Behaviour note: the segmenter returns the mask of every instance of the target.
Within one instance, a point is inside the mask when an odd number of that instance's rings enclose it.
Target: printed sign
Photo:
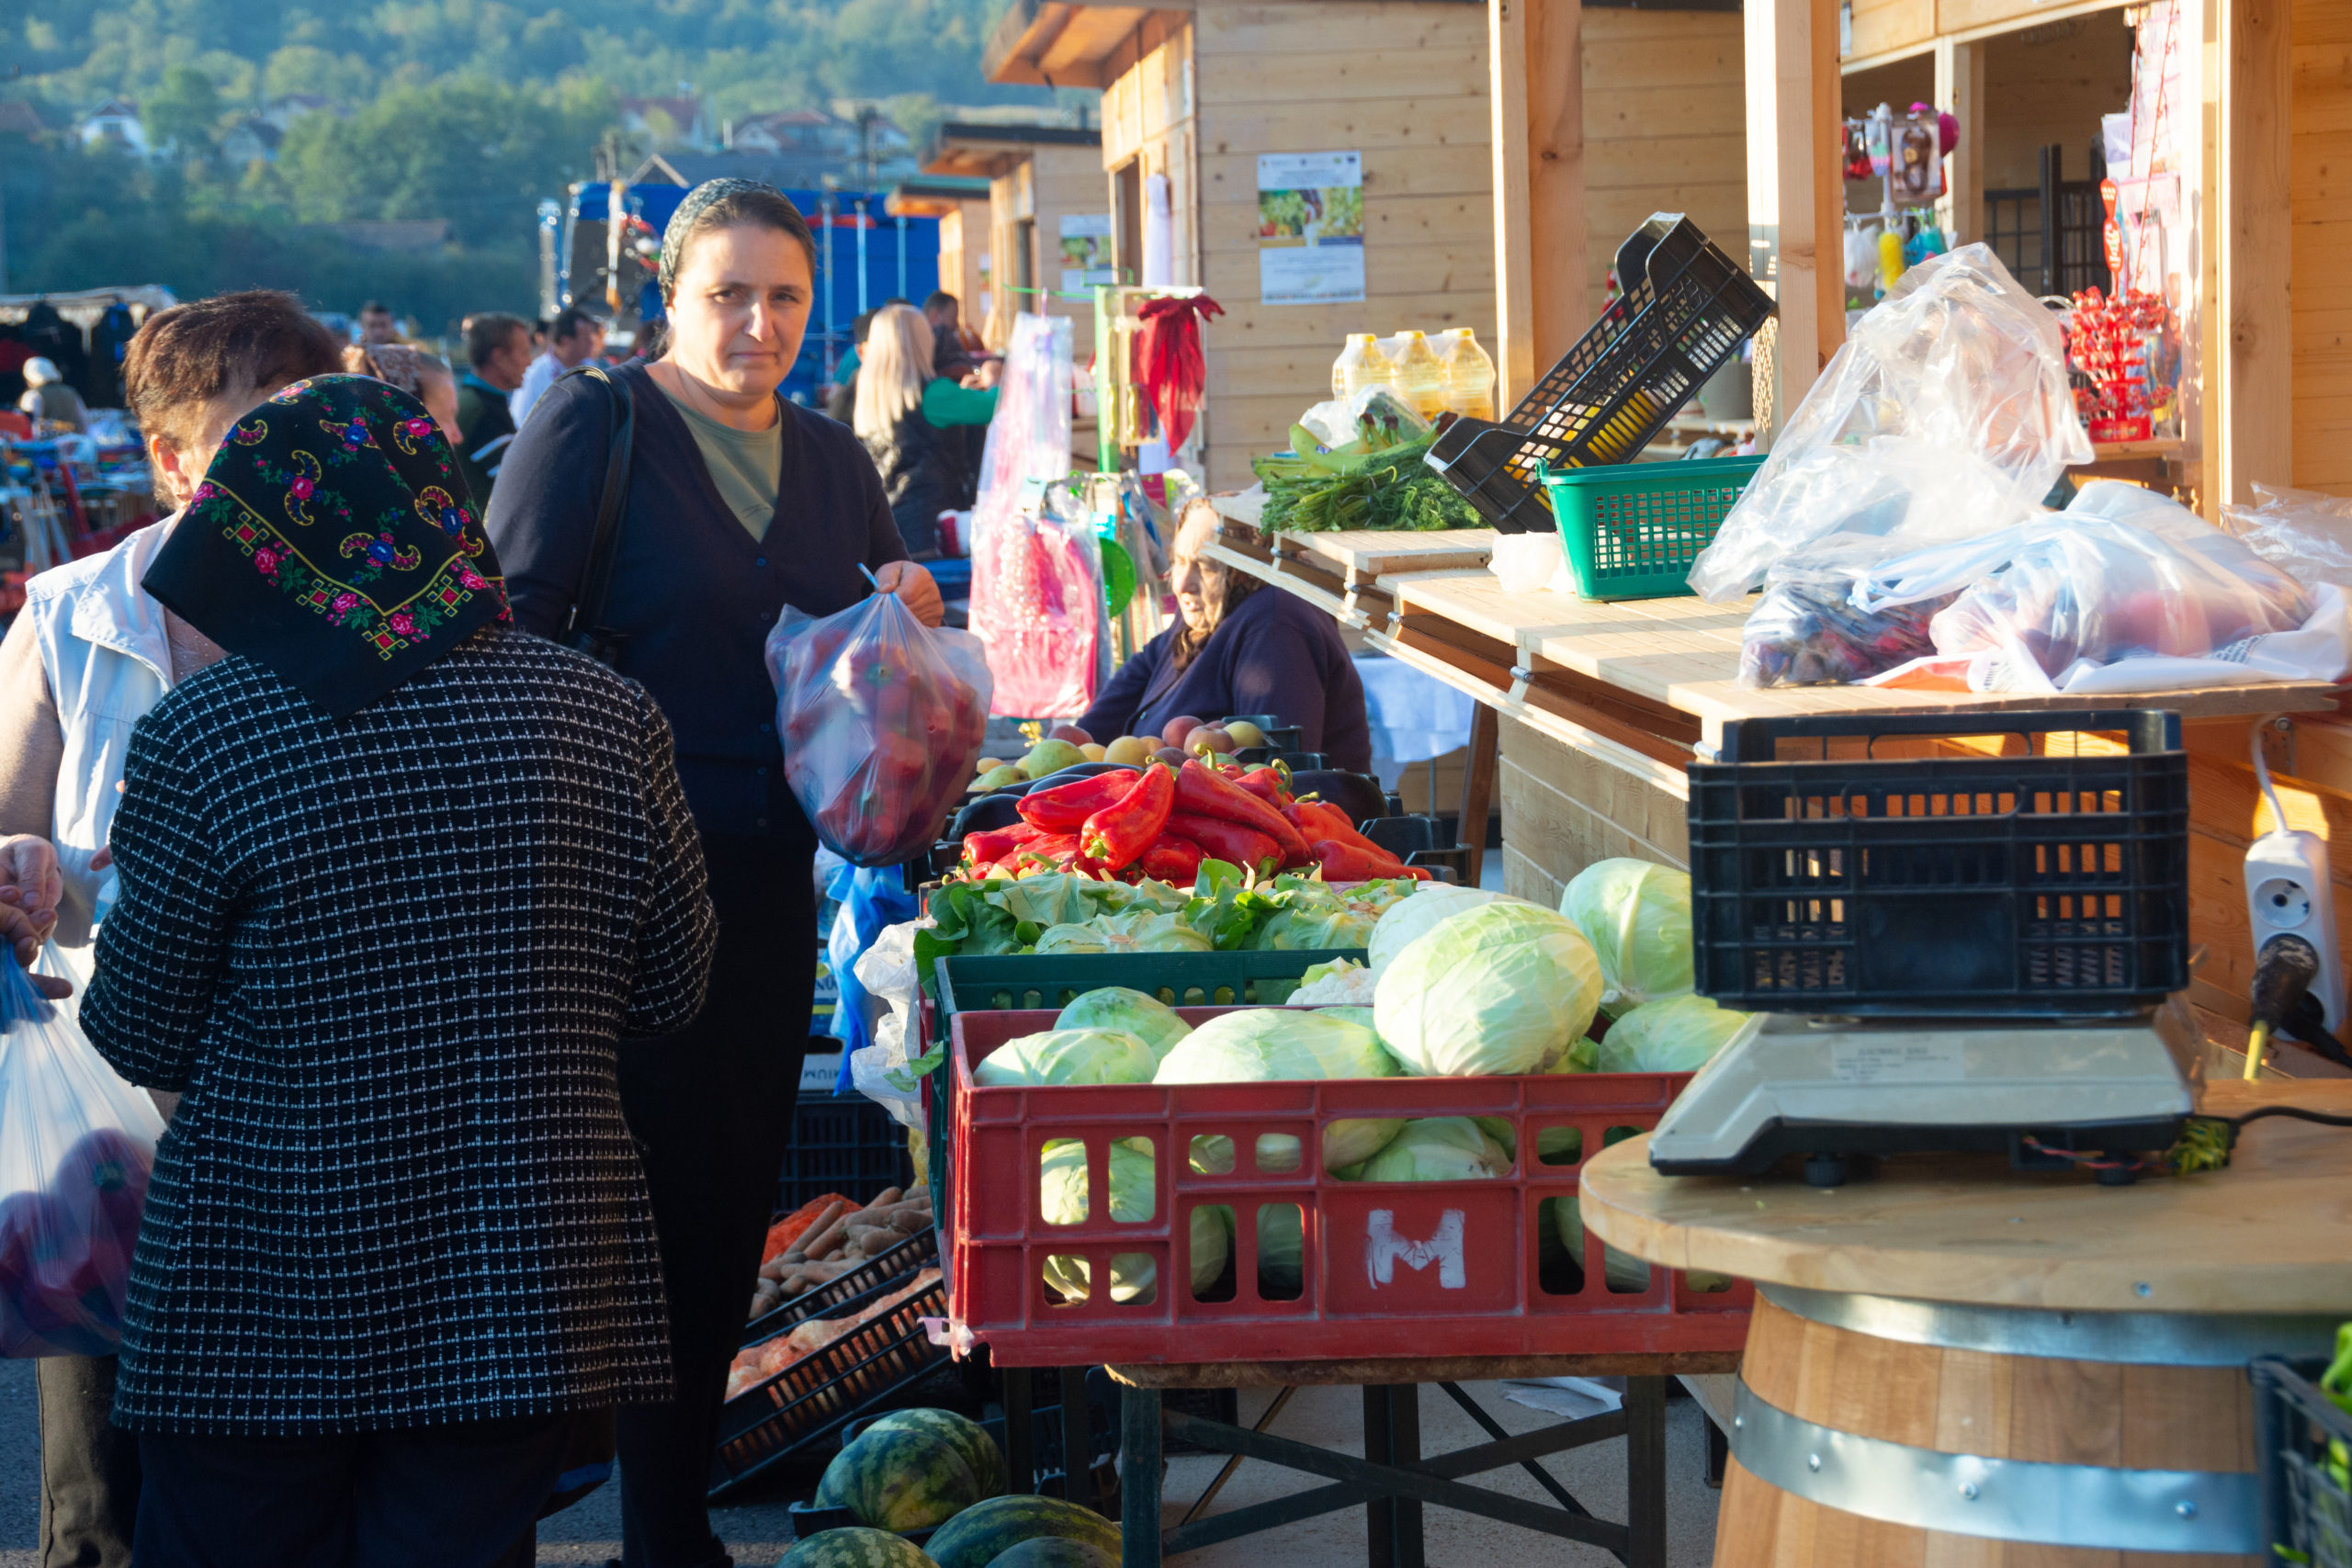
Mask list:
[[[1340,152],[1261,154],[1258,163],[1261,301],[1268,304],[1359,302],[1365,299],[1362,153]]]
[[[1101,284],[1115,285],[1119,280],[1113,258],[1112,220],[1108,214],[1063,214],[1059,220],[1062,290],[1074,292]]]
[[[1832,1077],[1838,1082],[1863,1084],[1914,1081],[1952,1082],[1965,1077],[1964,1046],[1960,1040],[1946,1035],[1925,1034],[1912,1038],[1835,1042],[1832,1046]]]

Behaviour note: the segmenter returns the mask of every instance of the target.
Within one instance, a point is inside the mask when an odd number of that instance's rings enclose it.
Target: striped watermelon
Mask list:
[[[931,1529],[981,1499],[980,1484],[953,1445],[934,1431],[901,1429],[866,1431],[842,1450],[827,1468],[815,1498],[820,1506],[846,1507],[863,1525],[901,1533]]]
[[[1088,1542],[1061,1538],[1035,1538],[1017,1545],[993,1560],[988,1568],[1121,1568],[1120,1555]]]
[[[978,1497],[996,1496],[1007,1489],[1007,1465],[1002,1450],[984,1427],[956,1412],[935,1408],[917,1408],[890,1413],[866,1426],[863,1432],[899,1429],[930,1432],[949,1442],[970,1468],[979,1488]]]
[[[1060,1499],[1025,1495],[1010,1495],[982,1501],[956,1515],[931,1537],[927,1547],[939,1568],[987,1568],[1017,1545],[1044,1537],[1071,1540],[1099,1548],[1116,1562],[1122,1547],[1118,1524],[1092,1511]]]
[[[775,1568],[936,1568],[935,1562],[922,1550],[888,1532],[859,1526],[823,1530],[795,1545],[780,1561]]]

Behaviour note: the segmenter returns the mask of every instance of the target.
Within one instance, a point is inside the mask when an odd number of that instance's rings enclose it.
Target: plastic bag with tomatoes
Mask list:
[[[162,1122],[150,1098],[118,1077],[87,1041],[67,1009],[39,996],[12,955],[0,950],[0,1356],[108,1355],[119,1343],[130,1265]]]
[[[846,611],[816,619],[788,605],[766,640],[766,663],[778,693],[777,722],[787,783],[825,845],[853,863],[872,867],[901,864],[930,847],[965,790],[985,737],[991,678],[979,639],[967,631],[925,628],[891,593],[877,593]]]

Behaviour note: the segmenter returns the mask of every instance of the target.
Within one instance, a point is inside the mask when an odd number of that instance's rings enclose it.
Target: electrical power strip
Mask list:
[[[2325,841],[2310,831],[2288,830],[2267,833],[2254,842],[2245,859],[2245,878],[2254,952],[2258,954],[2269,939],[2289,931],[2311,941],[2320,953],[2321,972],[2311,989],[2323,1004],[2327,1030],[2341,1036],[2346,1001]]]

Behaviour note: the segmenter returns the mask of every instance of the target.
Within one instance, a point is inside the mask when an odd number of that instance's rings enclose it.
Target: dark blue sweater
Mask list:
[[[613,667],[646,686],[674,730],[678,770],[703,832],[776,836],[814,848],[814,833],[784,785],[775,724],[775,694],[763,664],[763,641],[787,602],[820,617],[849,607],[871,592],[859,570],[906,558],[873,462],[849,428],[784,400],[778,508],[763,538],[755,540],[722,501],[684,419],[640,365],[619,369],[636,400],[630,491],[605,623],[628,637]],[[586,562],[608,450],[609,394],[590,377],[561,378],[536,406],[511,447],[488,511],[487,525],[520,626],[550,636],[564,623]]]
[[[1182,623],[1172,625],[1122,666],[1079,723],[1101,741],[1124,734],[1154,735],[1170,720],[1187,714],[1207,720],[1249,714],[1271,714],[1303,729],[1302,749],[1323,751],[1333,768],[1368,773],[1372,761],[1369,727],[1362,682],[1332,618],[1288,593],[1270,587],[1251,593],[1227,615],[1187,669],[1176,672],[1169,663]]]

